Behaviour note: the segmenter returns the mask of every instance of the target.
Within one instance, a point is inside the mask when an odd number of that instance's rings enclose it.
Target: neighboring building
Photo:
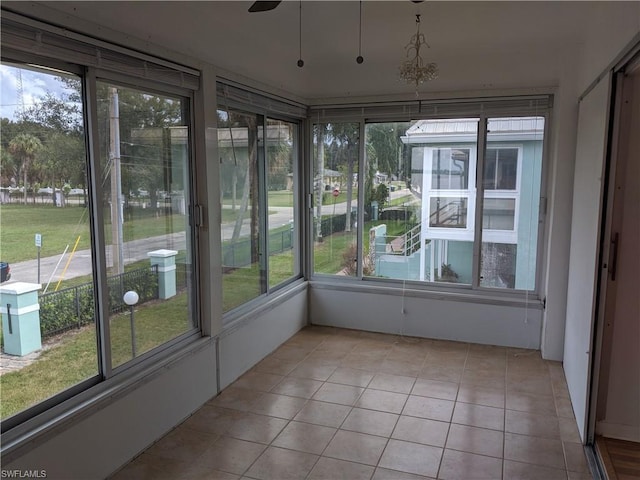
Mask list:
[[[410,187],[422,202],[420,225],[416,228],[422,248],[414,249],[406,248],[401,251],[378,255],[376,259],[376,276],[433,281],[454,281],[460,283],[471,283],[473,246],[476,214],[476,173],[478,169],[477,135],[478,119],[419,120],[402,136],[402,141],[410,147],[411,168]],[[487,141],[482,178],[484,193],[482,217],[482,249],[481,286],[523,289],[532,289],[535,284],[535,258],[538,245],[537,218],[542,162],[544,119],[540,117],[488,119]]]

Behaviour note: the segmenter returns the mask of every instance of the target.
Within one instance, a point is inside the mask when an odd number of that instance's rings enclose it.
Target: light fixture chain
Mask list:
[[[362,0],[360,0],[359,5],[359,42],[358,55],[356,59],[357,64],[362,64],[364,60],[361,52],[362,48],[362,4],[363,4]]]
[[[299,3],[299,58],[297,62],[297,66],[301,68],[304,66],[304,62],[302,59],[302,0],[300,0]]]

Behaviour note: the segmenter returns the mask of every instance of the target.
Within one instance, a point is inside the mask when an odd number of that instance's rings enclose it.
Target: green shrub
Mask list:
[[[41,334],[43,338],[74,328],[78,328],[84,325],[95,323],[95,315],[93,285],[90,283],[44,294],[40,296],[40,322]],[[123,311],[127,308],[123,301],[123,294],[131,289],[139,294],[139,304],[158,298],[158,279],[157,268],[153,267],[142,268],[108,278],[109,312],[111,314]]]

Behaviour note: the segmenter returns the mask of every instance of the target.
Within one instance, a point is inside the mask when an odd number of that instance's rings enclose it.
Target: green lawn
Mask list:
[[[226,312],[260,295],[260,271],[257,263],[250,266],[237,268],[229,271],[223,275],[222,279],[223,285],[223,312]],[[292,277],[294,264],[293,250],[289,250],[282,253],[269,256],[269,286],[273,287]]]
[[[2,401],[0,407],[0,418],[5,418],[97,374],[96,336],[94,325],[62,335],[60,344],[42,353],[36,362],[18,371],[4,374],[0,378],[0,389],[2,393]],[[171,299],[152,302],[136,308],[134,312],[137,346],[137,356],[185,332],[190,328],[187,322],[187,293],[181,293]],[[129,312],[111,317],[111,336],[113,365],[117,366],[132,358],[131,347],[130,316]]]
[[[88,210],[85,208],[70,206],[59,208],[48,205],[12,205],[0,206],[0,257],[3,261],[14,263],[37,258],[37,249],[35,245],[35,234],[40,233],[42,237],[41,257],[60,255],[69,244],[69,252],[73,248],[79,235],[77,250],[90,249]],[[132,220],[125,220],[123,231],[124,241],[152,237],[185,230],[185,216],[176,214],[156,218],[140,209],[135,209]],[[222,222],[233,222],[238,214],[228,209],[222,209]],[[110,223],[105,225],[105,238],[110,239]],[[249,218],[250,212],[246,211],[245,218]],[[271,210],[268,214],[276,213]]]
[[[398,206],[409,205],[416,201],[417,199],[412,195],[404,195],[404,196],[396,198],[391,200],[388,205],[386,203],[385,206],[394,207]]]
[[[18,205],[13,204],[0,206],[0,255],[3,261],[11,263],[34,259],[38,256],[35,244],[35,233],[42,234],[41,257],[60,255],[68,244],[70,252],[79,236],[78,250],[88,249],[90,245],[88,211],[85,207],[69,206],[62,208],[45,205]],[[183,231],[185,226],[185,216],[176,214],[156,218],[150,210],[134,209],[130,215],[125,215],[123,234],[124,241],[162,235],[171,232]],[[110,224],[105,224],[105,237],[110,239]]]
[[[268,195],[268,207],[292,207],[294,203],[294,195],[293,191],[287,190],[279,190],[277,191],[269,191],[267,195]],[[222,205],[227,206],[231,206],[233,203],[231,197],[223,197],[222,201]],[[241,194],[236,199],[236,208],[238,208],[241,202]]]
[[[279,191],[268,191],[268,207],[293,207],[294,203],[294,195],[293,191],[285,190]]]

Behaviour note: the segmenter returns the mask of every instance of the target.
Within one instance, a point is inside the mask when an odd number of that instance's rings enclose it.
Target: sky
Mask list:
[[[19,69],[10,65],[4,64],[0,64],[0,117],[16,120],[19,108],[21,104],[18,93],[18,84],[19,72],[21,73],[22,79],[23,104],[25,110],[34,105],[49,92],[57,96],[61,96],[68,92],[67,88],[56,76],[33,69],[21,68]]]

